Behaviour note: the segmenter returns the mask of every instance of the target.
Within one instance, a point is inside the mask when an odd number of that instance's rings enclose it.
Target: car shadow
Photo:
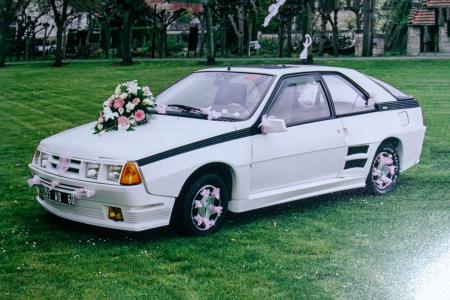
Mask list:
[[[151,241],[155,242],[179,238],[191,238],[180,236],[172,226],[165,226],[160,228],[152,229],[140,232],[134,232],[110,229],[80,223],[64,219],[48,213],[44,217],[44,222],[50,226],[49,230],[65,232],[69,232],[76,235],[76,239],[84,238],[93,239],[106,239],[111,242],[124,243],[145,243]],[[241,226],[252,222],[258,219],[281,216],[294,211],[307,211],[338,202],[350,202],[352,198],[365,196],[368,194],[362,189],[355,189],[346,191],[327,194],[309,198],[302,199],[286,203],[241,213],[229,213],[224,225],[220,230],[225,230]]]

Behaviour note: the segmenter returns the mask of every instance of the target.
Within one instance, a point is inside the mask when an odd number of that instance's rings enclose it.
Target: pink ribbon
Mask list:
[[[88,189],[83,187],[84,188],[79,188],[74,190],[71,194],[76,198],[82,198],[82,197],[86,198],[90,198],[94,196],[96,191]]]
[[[34,175],[33,177],[27,180],[27,182],[30,188],[31,187],[35,185],[39,185],[41,183],[41,179],[38,175]]]
[[[166,105],[161,104],[157,104],[155,108],[156,112],[160,114],[166,114]]]
[[[371,94],[367,101],[367,105],[370,106],[375,106],[376,100],[376,98],[374,94]]]
[[[57,171],[61,173],[65,172],[69,169],[71,161],[69,158],[65,158],[60,156],[57,165]]]
[[[208,108],[203,108],[199,109],[203,112],[203,114],[207,115],[207,119],[210,120],[214,120],[220,118],[222,115],[222,113],[214,110],[210,107],[206,107]]]
[[[49,190],[52,190],[56,187],[60,185],[60,182],[56,180],[52,180],[51,183],[51,184],[49,188]]]

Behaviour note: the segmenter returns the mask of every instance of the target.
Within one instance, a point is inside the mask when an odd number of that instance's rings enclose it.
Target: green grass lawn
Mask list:
[[[9,66],[0,72],[0,298],[159,298],[227,299],[238,298],[409,298],[426,291],[425,287],[445,275],[450,283],[450,262],[444,269],[441,262],[450,256],[450,60],[360,61],[323,61],[327,65],[351,67],[380,78],[417,97],[423,107],[427,132],[421,163],[402,174],[397,192],[381,197],[366,196],[359,192],[339,193],[242,214],[231,215],[219,232],[211,236],[199,238],[180,237],[167,227],[135,234],[106,230],[61,220],[45,212],[34,200],[35,190],[25,185],[29,175],[27,166],[39,141],[52,134],[95,119],[103,101],[113,92],[117,83],[133,79],[149,84],[156,93],[191,71],[204,67],[196,62],[142,62],[130,67],[123,67],[109,63],[73,63],[58,69],[42,64]]]

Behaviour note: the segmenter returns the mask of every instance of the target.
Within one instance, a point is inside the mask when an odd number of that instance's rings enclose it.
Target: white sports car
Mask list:
[[[262,66],[215,68],[198,71],[184,78],[157,96],[157,102],[167,108],[164,113],[151,115],[150,122],[131,131],[117,131],[98,135],[91,134],[95,124],[89,123],[63,132],[42,140],[29,167],[34,177],[38,192],[37,201],[43,208],[60,217],[84,223],[121,230],[138,231],[167,225],[173,222],[184,234],[203,235],[216,231],[229,211],[242,212],[327,193],[364,187],[374,194],[382,194],[393,191],[397,183],[399,174],[419,162],[425,131],[421,108],[415,99],[381,81],[350,69],[315,66],[268,65]]]

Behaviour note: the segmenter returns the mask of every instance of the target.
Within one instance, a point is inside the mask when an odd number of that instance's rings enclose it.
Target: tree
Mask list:
[[[57,67],[62,66],[62,61],[64,56],[63,49],[63,35],[65,31],[67,26],[72,22],[74,14],[74,10],[69,6],[71,0],[48,0],[51,8],[52,13],[56,28],[56,42],[55,57],[54,66]]]
[[[169,3],[164,3],[164,4],[152,6],[149,7],[150,14],[146,20],[149,23],[156,27],[159,33],[160,39],[160,56],[164,58],[167,56],[167,30],[170,25],[177,20],[186,15],[187,11],[185,8],[172,8]]]
[[[363,8],[362,2],[364,1],[360,0],[346,0],[346,4],[344,8],[344,9],[352,11],[355,15],[356,31],[357,32],[361,32],[362,28],[363,14],[362,6]]]
[[[211,7],[213,4],[209,2],[211,1],[204,0],[203,4],[206,22],[207,47],[208,50],[207,55],[207,64],[212,65],[210,64],[215,64],[215,52],[214,35],[213,28],[212,11]]]
[[[7,39],[9,32],[9,27],[15,20],[17,15],[17,11],[22,8],[25,2],[24,0],[0,0],[0,67],[4,67],[6,59],[6,53]]]
[[[322,18],[322,23],[325,19],[325,21],[331,24],[332,29],[333,39],[332,37],[333,52],[334,57],[339,55],[339,41],[338,18],[338,13],[341,7],[340,0],[322,0],[318,8],[320,14]]]
[[[374,20],[373,16],[374,4],[375,0],[363,0],[364,25],[363,36],[363,48],[362,55],[365,56],[372,56],[373,34],[373,26]]]

